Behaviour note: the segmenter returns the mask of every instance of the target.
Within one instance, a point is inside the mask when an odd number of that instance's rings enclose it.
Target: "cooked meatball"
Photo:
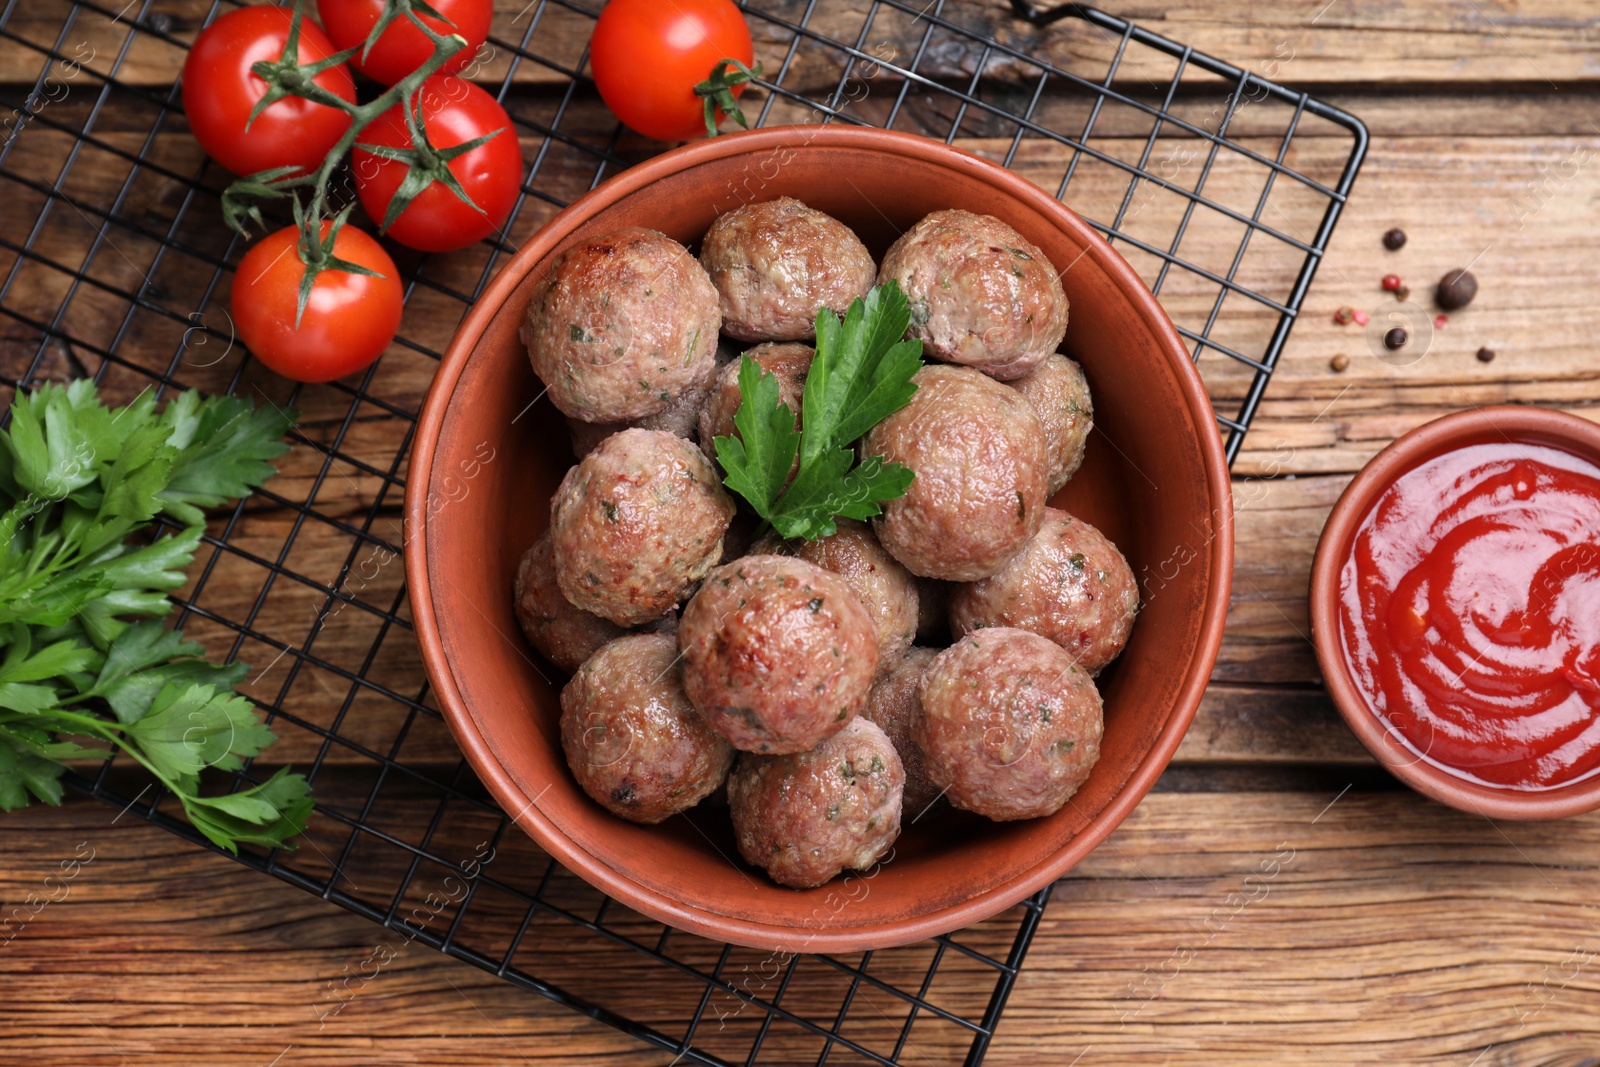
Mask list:
[[[923,754],[911,735],[915,718],[920,715],[919,687],[923,672],[938,654],[936,649],[917,647],[911,649],[900,661],[880,676],[870,693],[862,716],[882,727],[900,757],[905,771],[904,810],[907,822],[915,821],[941,796],[942,790],[928,775]]]
[[[1009,383],[1029,401],[1038,415],[1044,430],[1049,471],[1048,493],[1053,495],[1069,481],[1082,462],[1088,437],[1093,425],[1093,407],[1087,382],[1080,364],[1064,356],[1052,354],[1034,371]]]
[[[810,346],[797,343],[771,343],[754,346],[745,353],[765,371],[776,376],[781,400],[795,415],[797,428],[800,422],[804,385],[815,352]],[[720,367],[699,416],[699,442],[709,456],[715,458],[714,437],[736,434],[734,419],[742,401],[738,381],[742,360],[737,359]]]
[[[561,591],[572,604],[626,627],[657,619],[684,597],[718,560],[734,508],[710,463],[695,445],[664,431],[629,429],[609,437],[567,473],[551,502],[551,529],[556,572]]]
[[[714,570],[685,608],[679,630],[685,662],[685,687],[693,703],[738,749],[777,754],[804,751],[840,730],[863,706],[876,670],[878,650],[873,619],[841,577],[803,560],[772,555],[749,555]]]
[[[812,750],[786,755],[742,754],[728,782],[730,811],[741,853],[749,863],[764,868],[775,881],[796,889],[822,885],[845,869],[865,869],[881,859],[900,834],[904,769],[891,741],[877,725],[858,717]]]
[[[514,583],[514,610],[520,626],[530,643],[553,664],[562,670],[572,672],[600,647],[624,633],[623,629],[610,621],[573,606],[562,593],[558,585],[550,535],[548,531],[521,557]]]
[[[855,299],[864,297],[873,285],[876,267],[870,254],[854,232],[835,219],[792,198],[783,197],[771,201],[743,205],[716,218],[703,239],[700,261],[719,294],[723,331],[732,337],[743,341],[808,339],[814,337],[816,316],[823,307],[842,314]]]
[[[1047,476],[1043,428],[1029,403],[1017,392],[970,368],[929,364],[915,374],[918,391],[906,405],[873,428],[864,439],[863,453],[902,463],[916,474],[906,495],[886,503],[872,524],[883,546],[915,575],[955,581],[971,581],[994,573],[1034,535],[1043,517]]]
[[[815,540],[784,541],[773,533],[751,548],[753,552],[796,556],[841,576],[874,619],[878,641],[880,674],[895,665],[910,647],[915,637],[919,615],[917,580],[881,546],[866,523],[840,519],[835,534]]]
[[[532,288],[523,334],[534,370],[545,385],[555,406],[568,416],[592,423],[626,422],[660,413],[694,383],[704,381],[714,356],[721,321],[716,292],[702,268],[683,246],[655,231],[630,227],[579,242],[559,255]]]
[[[735,750],[711,728],[684,695],[675,639],[664,634],[632,634],[613,640],[587,660],[562,690],[561,741],[570,769],[585,792],[609,811],[631,821],[653,825],[696,804],[721,785],[731,766]]]
[[[1097,528],[1058,509],[1047,508],[1043,525],[1030,543],[995,575],[959,588],[951,601],[950,617],[953,634],[961,636],[984,627],[1012,627],[1032,631],[1053,641],[1073,656],[1079,667],[1094,676],[1125,648],[1140,604],[1136,579],[1121,552]]]
[[[667,407],[655,414],[629,422],[617,423],[591,423],[572,418],[567,419],[570,441],[576,458],[581,459],[607,437],[630,427],[654,430],[662,430],[691,441],[695,441],[701,412],[710,394],[711,379],[717,370],[716,364],[708,364],[704,381],[694,383],[672,398]]]
[[[999,219],[960,210],[943,210],[926,216],[898,239],[887,252],[878,276],[879,284],[895,279],[908,297],[912,319],[908,335],[923,340],[926,352],[939,360],[971,366],[1004,381],[1027,375],[1061,344],[1067,326],[1068,302],[1056,271],[1043,252]]]
[[[1084,783],[1099,756],[1103,729],[1101,698],[1091,677],[1060,647],[1038,635],[1018,629],[1002,628],[973,632],[937,656],[922,675],[920,712],[911,734],[925,756],[928,773],[955,806],[1001,821],[1047,816],[1059,810]]]

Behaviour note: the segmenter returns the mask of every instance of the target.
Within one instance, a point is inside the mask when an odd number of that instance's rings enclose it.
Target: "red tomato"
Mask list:
[[[717,62],[726,58],[751,66],[753,53],[751,37],[742,13],[730,0],[612,0],[602,9],[590,43],[590,62],[594,81],[606,104],[624,124],[646,136],[667,142],[691,139],[705,134],[703,99],[694,94],[694,87],[708,78]],[[738,97],[744,88],[741,84],[731,91]]]
[[[433,54],[434,44],[403,14],[389,25],[363,62],[359,52],[350,62],[365,74],[384,85],[392,85],[424,64]],[[466,46],[450,58],[436,73],[449,74],[458,72],[470,63],[487,38],[493,12],[493,0],[431,0],[430,6],[450,21],[450,26],[426,14],[421,16],[426,24],[440,34],[457,33],[467,40]],[[384,10],[385,0],[318,0],[318,14],[329,35],[341,50],[363,45]]]
[[[449,149],[497,130],[503,131],[483,144],[449,161],[448,168],[480,211],[464,203],[447,187],[436,180],[419,192],[385,232],[406,246],[428,252],[450,251],[473,243],[499,230],[509,216],[518,195],[522,176],[522,155],[508,115],[493,97],[478,87],[457,77],[435,77],[427,79],[420,92],[424,129],[434,150]],[[372,220],[382,224],[393,196],[409,173],[409,164],[356,149],[351,159],[360,201]],[[413,147],[401,106],[396,104],[363,130],[360,143],[406,149]]]
[[[351,117],[332,107],[291,96],[273,103],[245,129],[251,110],[267,91],[267,83],[250,71],[254,62],[279,60],[292,21],[289,9],[262,4],[241,8],[222,16],[201,32],[188,54],[182,73],[182,103],[195,137],[210,156],[234,174],[245,175],[272,168],[293,165],[313,171],[348,128]],[[301,64],[323,59],[337,51],[326,35],[309,19],[302,19],[297,57]],[[354,82],[343,65],[327,69],[314,79],[316,84],[347,101],[355,101]]]
[[[317,275],[300,325],[295,324],[299,288],[305,269],[297,250],[300,230],[290,225],[264,238],[249,250],[235,271],[230,307],[238,336],[256,358],[280,375],[304,382],[327,382],[365,368],[381,354],[396,334],[402,312],[402,287],[393,260],[373,238],[352,226],[341,227],[333,247],[334,256],[381,273],[381,278],[326,268]],[[323,222],[324,239],[332,222]]]

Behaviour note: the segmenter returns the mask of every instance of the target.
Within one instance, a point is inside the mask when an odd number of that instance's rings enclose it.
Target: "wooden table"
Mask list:
[[[1239,557],[1225,644],[1202,710],[1163,782],[1101,849],[1060,882],[988,1060],[991,1064],[1386,1062],[1503,1065],[1600,1063],[1600,814],[1551,825],[1498,824],[1445,809],[1395,785],[1351,738],[1322,692],[1309,642],[1305,595],[1311,554],[1327,511],[1355,469],[1401,431],[1453,410],[1502,401],[1547,405],[1591,416],[1600,403],[1595,317],[1600,281],[1600,22],[1589,0],[1289,0],[1272,6],[1190,0],[1176,4],[1108,5],[1165,34],[1250,68],[1277,59],[1276,76],[1361,115],[1373,131],[1370,157],[1235,469]],[[0,819],[0,895],[9,910],[70,858],[93,854],[64,894],[0,946],[0,1062],[37,1064],[495,1064],[529,1059],[555,1063],[664,1064],[671,1058],[432,951],[413,947],[326,1026],[306,1007],[380,936],[377,927],[92,802],[76,800]],[[1371,357],[1359,332],[1333,324],[1334,309],[1380,304],[1379,277],[1397,271],[1416,289],[1470,260],[1483,288],[1474,306],[1454,316],[1423,360],[1399,369]],[[977,0],[954,6],[1069,67],[1084,41],[1069,30],[1025,31]],[[155,86],[171,83],[178,52],[157,49],[128,58],[124,78]],[[39,58],[7,44],[0,48],[0,83],[30,86]],[[0,337],[9,375],[38,339],[7,318]],[[363,447],[394,449],[393,425],[375,417],[353,431]],[[0,232],[17,234],[38,207],[7,194]],[[296,450],[276,485],[289,496],[316,468]],[[400,360],[390,374],[420,396],[429,364]],[[188,35],[203,4],[172,0],[173,33]],[[266,509],[245,518],[266,545],[285,520]],[[59,29],[59,7],[12,13],[13,31],[31,18]],[[945,1063],[949,1050],[912,1044],[905,1062]],[[1403,252],[1385,252],[1379,235],[1398,224],[1411,234]],[[61,351],[43,373],[83,370],[84,354]],[[325,431],[313,393],[307,397],[307,432]],[[521,5],[505,3],[496,23],[510,25]],[[373,490],[353,472],[352,495]]]

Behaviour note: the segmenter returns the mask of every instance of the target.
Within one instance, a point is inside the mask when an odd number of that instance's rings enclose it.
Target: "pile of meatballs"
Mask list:
[[[630,227],[578,242],[561,253],[533,286],[522,338],[553,403],[568,419],[576,461],[551,501],[548,531],[522,556],[513,588],[517,618],[533,647],[572,677],[561,693],[561,743],[575,779],[596,802],[623,819],[654,825],[709,798],[727,805],[742,856],[786,887],[812,887],[882,860],[906,823],[941,817],[947,804],[1000,821],[1050,816],[1070,800],[1098,760],[1104,725],[1095,676],[1126,646],[1139,603],[1135,578],[1118,548],[1090,524],[1045,503],[1079,468],[1093,414],[1082,368],[1059,353],[1069,305],[1055,268],[1039,249],[999,219],[958,210],[935,211],[901,235],[879,265],[848,226],[792,198],[743,205],[716,218],[695,254],[658,231]],[[819,309],[836,313],[893,278],[907,295],[912,336],[932,360],[915,375],[916,395],[862,438],[858,450],[907,465],[915,480],[869,524],[847,521],[819,541],[784,542],[724,490],[712,440],[735,431],[741,351],[777,379],[784,402],[800,414]]]

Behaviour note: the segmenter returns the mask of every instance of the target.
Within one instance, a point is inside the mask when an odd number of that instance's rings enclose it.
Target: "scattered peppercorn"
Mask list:
[[[1385,248],[1391,251],[1396,251],[1403,247],[1408,239],[1405,232],[1399,228],[1392,228],[1384,234],[1382,240]]]
[[[1334,323],[1341,325],[1347,325],[1354,321],[1354,314],[1351,308],[1345,306],[1339,308],[1334,314]]]
[[[1354,313],[1354,320],[1356,324],[1363,326],[1367,325],[1369,318],[1366,312],[1357,309]]]
[[[1399,327],[1395,327],[1386,333],[1383,340],[1386,348],[1390,350],[1398,350],[1408,342],[1408,336],[1406,330]]]
[[[1433,322],[1436,329],[1442,329],[1447,325],[1449,320],[1447,315],[1439,314],[1434,318]]]
[[[1343,373],[1348,367],[1350,362],[1349,358],[1346,354],[1340,353],[1333,356],[1330,362],[1330,366],[1333,371]]]
[[[1453,270],[1445,274],[1437,284],[1435,296],[1439,307],[1446,310],[1454,310],[1462,308],[1470,304],[1477,294],[1478,284],[1473,274],[1466,270]]]
[[[1401,303],[1408,302],[1411,292],[1410,287],[1402,284],[1395,290],[1396,299]]]
[[[1477,360],[1483,363],[1488,363],[1494,360],[1496,354],[1494,350],[1485,346],[1477,350],[1476,355]]]
[[[1396,292],[1402,287],[1402,282],[1399,276],[1395,274],[1389,274],[1383,277],[1381,284],[1383,289],[1387,291]]]

